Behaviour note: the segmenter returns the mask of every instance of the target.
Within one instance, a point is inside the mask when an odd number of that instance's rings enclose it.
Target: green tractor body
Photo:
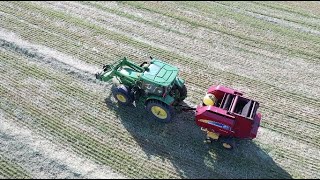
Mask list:
[[[159,60],[151,58],[150,63],[144,62],[139,66],[126,58],[124,58],[119,61],[111,65],[105,65],[103,71],[95,75],[97,79],[107,82],[114,78],[119,82],[115,90],[113,90],[113,94],[120,104],[130,104],[134,101],[137,103],[143,103],[147,106],[147,110],[153,114],[156,119],[159,119],[163,122],[169,122],[171,119],[172,109],[187,97],[187,92],[184,80],[178,77],[179,72],[178,68]]]

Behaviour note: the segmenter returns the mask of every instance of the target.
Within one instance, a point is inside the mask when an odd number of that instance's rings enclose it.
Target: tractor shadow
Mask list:
[[[194,112],[179,112],[174,115],[173,122],[165,124],[153,121],[148,119],[148,115],[143,106],[130,106],[128,107],[118,106],[111,95],[104,100],[107,107],[117,113],[118,117],[124,126],[151,160],[152,156],[160,157],[164,162],[169,160],[174,167],[181,178],[214,179],[237,178],[246,179],[264,178],[291,179],[291,175],[276,164],[270,156],[261,149],[258,145],[251,141],[241,140],[236,140],[236,147],[232,150],[227,150],[223,148],[221,144],[217,143],[207,144],[203,143],[205,135],[194,122]]]

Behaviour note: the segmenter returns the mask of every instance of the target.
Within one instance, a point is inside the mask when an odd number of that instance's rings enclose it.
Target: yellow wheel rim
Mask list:
[[[125,97],[126,96],[120,95],[122,94],[117,94],[116,96],[119,101],[123,103],[125,103],[127,101]]]
[[[152,113],[157,117],[161,119],[166,119],[167,117],[167,112],[162,108],[158,106],[153,106],[151,109]]]
[[[233,147],[231,145],[227,143],[224,143],[222,144],[224,148],[231,149]]]
[[[217,140],[219,138],[219,134],[212,132],[208,131],[207,134],[210,138]]]

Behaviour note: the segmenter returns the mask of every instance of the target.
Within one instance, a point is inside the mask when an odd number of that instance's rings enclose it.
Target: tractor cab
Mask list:
[[[143,62],[140,66],[144,68],[145,72],[141,73],[141,77],[137,83],[139,87],[143,90],[146,95],[155,95],[164,99],[162,100],[168,104],[173,105],[178,103],[182,101],[186,96],[186,88],[184,84],[184,80],[178,77],[179,71],[177,67],[173,66],[162,61],[157,59],[153,59],[150,63]]]
[[[140,85],[141,89],[145,92],[144,93],[148,95],[148,94],[152,94],[160,96],[164,96],[163,95],[167,89],[166,87],[158,85],[148,81],[143,81],[139,83],[141,84]]]
[[[148,66],[144,66],[145,70],[143,73],[141,77],[142,80],[152,82],[157,85],[166,87],[167,86],[171,85],[178,75],[178,68],[168,64],[164,62],[159,60],[153,59]]]

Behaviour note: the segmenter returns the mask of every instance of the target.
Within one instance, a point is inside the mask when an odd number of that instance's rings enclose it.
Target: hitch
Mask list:
[[[180,111],[189,112],[187,111],[192,111],[196,110],[196,108],[188,107],[190,106],[180,105],[176,105],[175,108],[176,110]]]

